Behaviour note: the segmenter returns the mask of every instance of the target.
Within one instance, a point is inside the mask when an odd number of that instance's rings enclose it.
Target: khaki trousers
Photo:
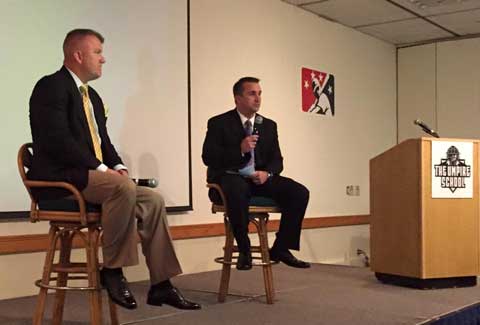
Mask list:
[[[85,198],[89,202],[102,205],[103,249],[103,262],[105,267],[116,268],[138,264],[137,237],[137,231],[141,240],[142,249],[150,274],[150,283],[155,284],[182,273],[180,265],[176,256],[170,235],[164,200],[161,195],[149,188],[137,186],[126,176],[90,170],[87,187],[82,192]]]

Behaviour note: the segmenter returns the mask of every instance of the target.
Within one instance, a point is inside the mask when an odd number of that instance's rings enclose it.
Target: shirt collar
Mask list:
[[[237,113],[238,113],[242,123],[242,125],[245,125],[245,123],[248,119],[249,121],[250,119],[251,125],[253,125],[255,120],[256,114],[255,114],[249,119],[242,114],[238,109],[236,109]]]
[[[80,89],[79,88],[83,85],[84,85],[82,81],[80,79],[76,74],[66,67],[66,68],[74,80],[76,84],[77,88],[80,92]]]

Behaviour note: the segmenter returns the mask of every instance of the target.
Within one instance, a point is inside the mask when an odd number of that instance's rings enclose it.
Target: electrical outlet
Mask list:
[[[360,186],[358,185],[350,185],[346,186],[346,194],[349,196],[359,196],[360,194]]]
[[[359,185],[355,185],[354,188],[354,195],[356,196],[360,196],[360,187]]]
[[[353,196],[354,194],[354,189],[353,185],[350,185],[346,186],[346,194],[350,196]]]

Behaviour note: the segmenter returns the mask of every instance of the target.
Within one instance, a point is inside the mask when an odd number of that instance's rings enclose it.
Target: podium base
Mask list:
[[[457,287],[465,287],[476,286],[477,282],[477,276],[452,277],[446,278],[440,278],[424,279],[390,274],[375,272],[375,275],[378,280],[383,283],[419,289],[437,289]]]

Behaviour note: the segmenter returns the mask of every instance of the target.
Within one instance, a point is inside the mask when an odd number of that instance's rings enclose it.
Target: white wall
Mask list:
[[[192,2],[191,24],[192,28],[192,131],[194,135],[192,145],[194,187],[196,214],[202,217],[208,212],[208,202],[201,192],[205,182],[205,173],[200,160],[201,148],[208,118],[234,107],[231,88],[234,82],[244,75],[252,75],[260,78],[263,91],[263,102],[260,113],[277,121],[285,168],[283,174],[302,182],[311,190],[311,200],[306,216],[369,214],[368,181],[368,163],[370,158],[396,143],[396,93],[395,47],[347,28],[321,19],[314,15],[277,0],[248,1],[201,0]],[[301,112],[301,67],[332,73],[335,77],[336,113],[334,117],[310,114]],[[345,195],[345,187],[350,184],[361,186],[361,197],[350,197]]]
[[[171,225],[221,222],[221,215],[211,215],[205,182],[206,169],[201,160],[201,150],[208,118],[233,108],[232,84],[245,74],[259,77],[264,91],[261,113],[277,121],[282,152],[285,159],[285,174],[305,184],[312,191],[307,217],[362,214],[369,214],[369,159],[396,144],[396,80],[395,47],[340,25],[332,23],[278,0],[191,0],[191,90],[193,212],[169,216]],[[303,231],[301,256],[314,262],[348,262],[358,247],[368,252],[368,226],[356,226]],[[334,117],[301,113],[301,67],[323,71],[335,75],[336,113]],[[198,272],[214,268],[211,264],[212,257],[222,252],[218,238],[175,241],[185,272]],[[0,235],[46,232],[47,224],[4,223],[0,229]],[[9,269],[20,268],[38,253],[0,257],[0,270],[9,263]],[[345,187],[349,184],[361,186],[360,197],[346,196]],[[41,258],[35,257],[37,266],[31,266],[31,277],[37,274],[36,268],[40,269]],[[131,280],[145,278],[145,273],[132,271]],[[0,279],[0,288],[11,279],[7,277]],[[198,245],[203,245],[202,256],[196,255]]]
[[[208,118],[234,107],[232,92],[232,84],[242,76],[251,75],[259,77],[264,91],[261,113],[277,121],[285,169],[283,173],[305,184],[311,190],[311,201],[306,216],[369,214],[368,182],[368,163],[370,158],[393,145],[396,139],[395,84],[395,48],[390,45],[347,28],[324,20],[314,15],[277,0],[247,0],[243,1],[207,0],[191,0],[191,109],[193,200],[194,212],[173,215],[170,220],[171,225],[219,222],[219,216],[211,215],[205,182],[206,169],[201,160],[201,150]],[[301,112],[301,80],[300,75],[302,66],[335,74],[336,112],[335,117],[310,114]],[[348,197],[344,189],[348,184],[361,185],[361,197]],[[15,234],[18,227],[5,224],[0,231],[0,235]],[[28,232],[29,224],[24,224],[21,231]]]
[[[480,38],[438,43],[402,49],[398,51],[399,63],[399,128],[400,140],[416,137],[424,136],[412,122],[416,118],[421,118],[438,131],[441,137],[475,139],[480,138],[480,129],[477,124],[480,119],[480,68],[478,62],[480,54]]]

